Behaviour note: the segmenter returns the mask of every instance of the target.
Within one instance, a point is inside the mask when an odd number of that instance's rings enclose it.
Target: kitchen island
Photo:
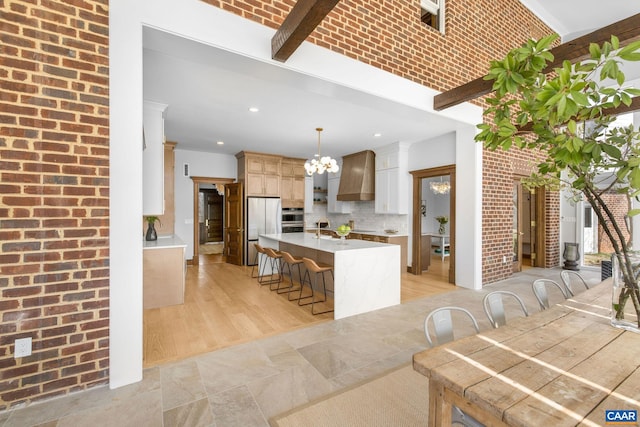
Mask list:
[[[338,319],[374,310],[399,304],[401,292],[400,265],[400,246],[396,245],[362,240],[349,240],[343,241],[325,236],[319,238],[309,233],[288,233],[284,234],[259,235],[259,242],[261,246],[289,252],[296,256],[304,256],[325,264],[333,265],[334,273],[334,318]]]

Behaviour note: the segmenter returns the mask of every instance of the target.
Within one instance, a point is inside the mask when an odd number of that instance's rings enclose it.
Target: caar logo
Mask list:
[[[605,420],[607,425],[622,425],[637,424],[638,420],[637,415],[637,410],[605,410]]]

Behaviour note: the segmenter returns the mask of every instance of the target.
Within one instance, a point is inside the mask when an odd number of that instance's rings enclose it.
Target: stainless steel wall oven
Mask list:
[[[304,232],[304,208],[282,208],[282,233]]]

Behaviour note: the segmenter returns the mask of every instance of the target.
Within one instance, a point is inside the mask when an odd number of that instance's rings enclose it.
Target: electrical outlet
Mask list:
[[[24,357],[32,355],[32,340],[31,336],[26,338],[16,339],[15,342],[15,351],[14,358]]]
[[[507,259],[506,255],[503,255],[503,263],[507,263]]]

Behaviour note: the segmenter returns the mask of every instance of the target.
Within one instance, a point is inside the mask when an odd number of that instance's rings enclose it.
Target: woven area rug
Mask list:
[[[313,402],[270,419],[270,425],[274,427],[346,427],[375,427],[426,426],[428,421],[428,379],[415,371],[410,364],[370,381],[330,395],[319,401]]]

